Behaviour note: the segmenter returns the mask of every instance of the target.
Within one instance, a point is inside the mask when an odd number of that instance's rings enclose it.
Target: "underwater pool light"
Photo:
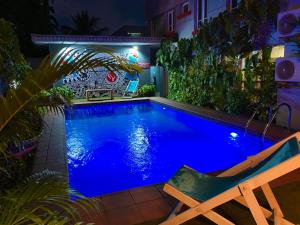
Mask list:
[[[239,135],[237,133],[233,132],[231,132],[230,135],[232,138],[237,138]]]

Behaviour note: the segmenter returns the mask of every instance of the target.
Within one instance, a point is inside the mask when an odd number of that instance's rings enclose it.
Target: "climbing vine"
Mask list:
[[[259,108],[259,119],[266,120],[269,106],[276,104],[276,89],[274,81],[274,63],[271,59],[271,46],[270,42],[272,34],[276,27],[276,16],[279,9],[277,8],[278,4],[271,0],[255,1],[245,0],[241,2],[238,8],[231,12],[223,12],[219,16],[204,24],[192,39],[182,39],[175,43],[170,40],[164,40],[157,55],[157,62],[165,67],[169,75],[169,98],[181,102],[189,103],[198,106],[203,106],[235,114],[251,114],[255,109]]]

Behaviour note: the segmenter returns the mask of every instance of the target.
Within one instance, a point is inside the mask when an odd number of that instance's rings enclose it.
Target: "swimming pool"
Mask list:
[[[71,109],[66,109],[66,134],[69,178],[70,186],[86,196],[91,197],[111,193],[128,189],[167,181],[183,164],[187,165],[201,172],[212,172],[226,169],[244,160],[249,156],[257,153],[273,143],[266,140],[263,146],[259,137],[249,133],[245,138],[241,129],[209,120],[163,105],[149,101],[138,102],[116,103],[82,106],[77,106]]]

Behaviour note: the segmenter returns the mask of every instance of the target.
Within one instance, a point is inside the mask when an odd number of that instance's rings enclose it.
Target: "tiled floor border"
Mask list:
[[[162,192],[162,185],[158,185],[138,188],[103,196],[99,198],[103,207],[104,213],[93,216],[91,222],[96,222],[97,225],[122,225],[131,225],[166,216],[177,202]],[[50,114],[45,117],[46,125],[42,136],[41,137],[37,153],[36,154],[33,169],[33,174],[46,169],[59,172],[65,175],[68,180],[68,172],[66,152],[66,145],[65,120],[64,115],[58,114]],[[162,98],[157,97],[153,98],[145,98],[95,102],[77,103],[77,105],[109,104],[113,103],[137,101],[152,101],[156,103],[163,104],[202,117],[219,122],[243,128],[248,118],[244,116],[231,115],[205,108],[196,107],[186,104],[176,102]],[[284,129],[276,126],[272,126],[268,134],[268,138],[275,140],[279,140],[290,134]],[[266,124],[254,121],[249,129],[253,132],[259,134]]]
[[[106,104],[110,104],[123,102],[142,101],[151,101],[157,103],[163,104],[167,106],[175,108],[179,110],[187,112],[199,117],[204,118],[229,125],[238,127],[244,129],[245,125],[250,117],[243,115],[238,115],[228,114],[221,111],[217,111],[209,108],[195,106],[188,104],[184,103],[180,103],[169,99],[158,97],[151,97],[149,98],[141,98],[125,99],[98,101],[93,101],[78,103],[73,104],[76,105],[83,105]],[[272,125],[267,133],[266,137],[274,141],[278,141],[286,137],[295,132],[296,131],[289,131],[285,128],[274,125]],[[249,127],[249,131],[257,135],[261,135],[266,125],[266,124],[259,121],[253,120]]]
[[[65,120],[64,115],[58,114],[50,114],[45,117],[46,125],[42,137],[41,137],[37,153],[35,159],[33,172],[36,172],[47,169],[61,172],[67,175],[66,147],[65,126]],[[99,102],[95,101],[73,104],[76,105],[110,104],[113,103],[139,101],[151,101],[169,106],[202,117],[242,128],[244,127],[248,119],[248,117],[232,115],[210,109],[193,106],[188,104],[180,103],[168,99],[157,97],[151,98],[143,98],[108,101],[103,101]],[[285,129],[273,125],[267,135],[268,138],[278,141],[292,133]],[[257,134],[261,134],[265,124],[254,120],[248,130]]]

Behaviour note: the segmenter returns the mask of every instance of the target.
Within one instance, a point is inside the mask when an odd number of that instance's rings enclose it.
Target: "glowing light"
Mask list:
[[[129,52],[130,56],[132,56],[136,58],[138,58],[138,49],[135,45],[133,48],[131,48]]]
[[[134,46],[133,49],[138,50],[138,46]]]
[[[163,110],[166,110],[165,106],[164,108],[163,106]]]
[[[228,138],[228,144],[229,144],[235,147],[240,148],[241,140],[242,139],[240,139],[238,134],[234,132],[231,132]]]
[[[237,133],[233,132],[229,134],[231,135],[230,136],[233,138],[237,138],[239,135]]]
[[[284,45],[278,45],[280,46],[276,46],[272,48],[271,57],[272,59],[281,58],[279,57],[284,57],[285,47]]]

